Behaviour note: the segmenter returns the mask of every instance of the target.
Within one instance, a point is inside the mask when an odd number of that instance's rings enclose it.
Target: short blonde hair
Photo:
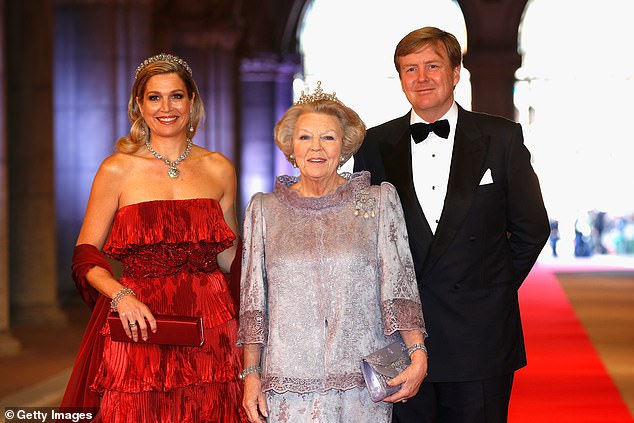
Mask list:
[[[137,97],[142,103],[148,82],[153,76],[174,73],[178,75],[185,84],[188,98],[193,100],[191,108],[191,125],[194,130],[188,133],[189,138],[193,138],[200,122],[204,119],[204,106],[199,92],[188,65],[187,68],[178,61],[170,60],[155,60],[149,64],[140,66],[134,83],[131,92],[128,104],[128,116],[131,123],[130,134],[119,139],[116,144],[116,149],[121,152],[128,153],[133,153],[139,150],[145,143],[149,136],[149,130],[143,134],[144,121],[137,103]],[[155,59],[162,56],[159,55],[150,59]],[[169,55],[181,60],[175,56]]]
[[[366,132],[366,126],[356,112],[339,101],[327,100],[319,100],[312,102],[292,105],[277,123],[274,130],[274,137],[275,143],[291,163],[290,156],[293,152],[293,135],[298,118],[302,115],[308,113],[318,113],[330,115],[337,118],[343,132],[342,149],[343,162],[347,161],[350,157],[358,151],[364,139]]]

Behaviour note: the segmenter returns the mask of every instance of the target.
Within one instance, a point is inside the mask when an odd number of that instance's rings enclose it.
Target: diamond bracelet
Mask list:
[[[113,297],[110,304],[111,310],[112,308],[115,312],[119,311],[117,309],[118,305],[122,298],[128,295],[132,295],[135,296],[135,292],[131,289],[126,287],[117,292]]]
[[[240,372],[239,377],[240,379],[244,381],[247,376],[252,373],[256,373],[261,374],[261,367],[258,365],[253,365],[247,367]]]
[[[407,349],[408,356],[411,356],[412,353],[417,350],[420,350],[426,353],[427,355],[427,349],[423,343],[416,343],[414,344],[413,344],[409,347]]]

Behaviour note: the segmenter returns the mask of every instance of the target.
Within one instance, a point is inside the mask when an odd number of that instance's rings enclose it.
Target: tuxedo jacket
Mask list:
[[[447,191],[442,213],[434,235],[420,206],[426,199],[417,197],[413,183],[411,154],[410,113],[368,130],[366,137],[354,160],[354,171],[367,170],[371,172],[373,185],[387,180],[396,187],[402,203],[428,334],[426,341],[429,357],[428,382],[457,382],[483,379],[510,373],[527,364],[518,301],[518,289],[534,264],[548,238],[550,229],[537,177],[530,163],[530,154],[524,144],[520,125],[500,117],[466,111],[459,106]],[[492,180],[482,177],[489,172]]]

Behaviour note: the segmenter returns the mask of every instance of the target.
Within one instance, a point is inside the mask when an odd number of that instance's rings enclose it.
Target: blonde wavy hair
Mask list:
[[[364,139],[366,132],[366,127],[364,123],[355,111],[338,101],[328,100],[320,100],[307,103],[292,105],[277,123],[274,129],[274,137],[275,143],[285,156],[288,161],[293,163],[289,156],[293,153],[293,142],[292,138],[298,118],[302,115],[308,113],[320,113],[330,115],[337,118],[341,126],[343,133],[343,138],[341,155],[343,156],[342,162],[347,161],[352,155],[358,151]]]
[[[157,60],[139,67],[131,92],[128,104],[128,116],[131,123],[130,134],[117,140],[115,147],[117,151],[125,153],[133,153],[139,150],[143,146],[150,135],[142,116],[137,103],[137,97],[142,103],[148,82],[153,76],[158,75],[174,73],[178,75],[182,80],[186,87],[188,98],[193,100],[190,113],[191,125],[194,130],[188,133],[189,138],[193,138],[196,133],[198,126],[204,119],[204,106],[196,84],[189,70],[182,65],[175,61],[167,60]],[[145,135],[143,135],[143,130],[145,126]]]

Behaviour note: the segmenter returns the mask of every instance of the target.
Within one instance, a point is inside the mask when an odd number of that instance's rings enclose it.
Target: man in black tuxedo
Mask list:
[[[401,198],[429,336],[426,341],[429,354],[428,375],[416,396],[394,406],[394,421],[398,423],[430,422],[481,423],[506,422],[514,371],[527,364],[518,301],[518,289],[534,264],[548,238],[550,229],[537,178],[530,163],[530,153],[524,145],[521,126],[504,118],[466,111],[454,101],[454,89],[459,80],[462,57],[460,45],[453,35],[431,26],[410,32],[397,46],[394,57],[403,90],[413,109],[406,115],[370,129],[354,163],[355,171],[370,170],[373,184],[387,181],[395,185]]]

